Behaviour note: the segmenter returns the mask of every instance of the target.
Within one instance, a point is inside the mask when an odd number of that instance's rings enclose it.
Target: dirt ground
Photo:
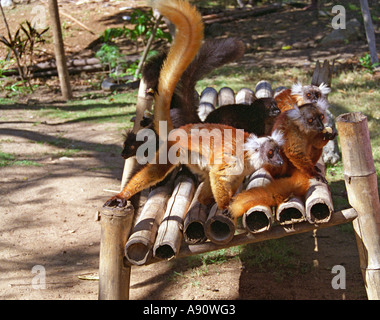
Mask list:
[[[9,166],[0,168],[0,299],[98,299],[98,282],[91,277],[97,277],[99,258],[100,223],[94,219],[97,210],[110,195],[105,189],[118,190],[124,162],[118,153],[122,142],[120,132],[108,124],[73,122],[40,117],[41,100],[59,100],[59,95],[42,96],[37,93],[32,104],[0,106],[0,134],[1,150],[35,162],[41,166]],[[291,262],[287,266],[275,265],[276,260],[252,265],[250,252],[264,250],[263,245],[249,245],[238,254],[229,253],[222,261],[204,265],[200,260],[178,259],[148,266],[132,267],[130,298],[134,300],[149,299],[177,300],[186,299],[203,300],[232,299],[366,299],[354,235],[340,226],[318,231],[316,239],[311,232],[282,239],[278,250],[290,249]],[[332,48],[318,47],[318,40],[330,30],[325,20],[319,20],[309,28],[304,28],[305,23],[313,18],[313,14],[297,9],[289,9],[282,13],[276,13],[255,19],[245,19],[221,25],[223,33],[229,36],[239,36],[249,44],[244,61],[248,64],[279,64],[293,66],[308,66],[318,58],[338,58],[341,65],[349,65],[368,50],[363,39]],[[143,1],[81,1],[60,1],[61,8],[92,29],[97,35],[91,34],[66,18],[66,50],[69,57],[77,56],[82,57],[93,55],[98,36],[105,28],[122,24],[123,7],[140,5]],[[23,21],[32,7],[41,2],[33,2],[5,12],[11,26]],[[346,289],[334,290],[331,283],[334,276],[330,271],[334,265],[343,265],[346,271]],[[60,138],[81,150],[73,155],[52,156],[62,151],[59,145],[47,142]],[[46,286],[42,289],[40,279],[46,271]],[[287,34],[279,33],[285,26],[291,31]],[[291,50],[277,49],[287,45],[293,45]],[[5,32],[1,23],[0,33]]]

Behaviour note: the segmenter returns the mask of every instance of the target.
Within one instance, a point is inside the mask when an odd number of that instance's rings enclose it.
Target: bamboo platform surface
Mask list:
[[[349,209],[334,213],[330,191],[326,183],[312,179],[310,188],[304,198],[291,198],[277,208],[259,206],[252,208],[243,215],[240,225],[236,226],[226,213],[217,208],[216,204],[209,206],[203,205],[197,200],[201,189],[201,182],[185,169],[173,174],[166,184],[145,191],[145,204],[136,213],[133,226],[125,246],[126,263],[132,265],[144,265],[167,259],[201,253],[227,247],[266,240],[309,231],[314,229],[352,221],[357,215],[355,209]],[[200,112],[204,115],[218,107],[228,104],[240,103],[250,104],[254,99],[273,96],[273,91],[270,84],[266,81],[260,81],[254,90],[244,88],[238,91],[236,97],[232,88],[224,87],[217,92],[214,88],[206,88],[200,95]],[[240,190],[263,186],[271,181],[272,177],[263,168],[246,178]],[[317,166],[324,173],[324,164],[320,161]]]
[[[100,210],[101,220],[100,260],[99,269],[99,299],[129,299],[129,289],[131,266],[152,264],[159,261],[199,254],[228,247],[274,239],[349,222],[353,223],[363,278],[367,293],[368,299],[380,299],[380,205],[378,193],[377,179],[370,142],[367,118],[362,113],[342,114],[336,120],[341,145],[345,183],[349,201],[351,208],[335,212],[333,207],[329,185],[311,178],[309,190],[303,198],[292,198],[275,208],[260,206],[249,209],[243,216],[240,223],[237,227],[227,214],[218,209],[216,205],[206,206],[197,201],[201,191],[201,183],[187,170],[177,170],[162,183],[155,187],[140,193],[140,206],[134,208],[129,201],[127,206],[122,208],[111,208],[105,207]],[[207,88],[200,94],[199,114],[205,116],[217,107],[229,103],[250,103],[256,98],[271,97],[274,92],[268,82],[260,81],[255,91],[245,88],[235,94],[230,88],[223,88],[218,92],[212,88]],[[273,179],[265,170],[260,169],[245,179],[238,191],[264,185]],[[152,100],[144,96],[144,82],[140,85],[137,117],[141,118],[144,110],[151,107]],[[125,163],[121,188],[126,184],[126,178],[133,169],[136,162],[135,158],[129,158]],[[324,175],[325,169],[323,162],[319,161],[317,165]],[[134,131],[139,130],[135,123]]]

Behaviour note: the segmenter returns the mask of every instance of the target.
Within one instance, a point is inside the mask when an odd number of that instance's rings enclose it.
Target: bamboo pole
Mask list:
[[[207,239],[204,228],[208,215],[208,208],[206,205],[202,204],[197,200],[202,190],[204,183],[202,182],[198,187],[194,197],[184,221],[184,228],[183,233],[185,242],[189,244],[203,243]]]
[[[124,265],[124,247],[131,228],[134,212],[133,206],[128,202],[127,206],[122,208],[113,208],[105,207],[101,208],[101,238],[100,245],[99,268],[99,291],[98,296],[100,300],[129,300],[130,267]]]
[[[217,103],[218,95],[217,91],[214,88],[210,87],[206,87],[202,92],[200,98],[200,103],[208,103],[212,105],[215,109]]]
[[[137,100],[136,107],[136,117],[134,122],[133,131],[136,134],[141,127],[140,123],[143,117],[145,110],[151,110],[153,102],[153,97],[147,94],[147,85],[143,78],[141,79],[139,87]],[[126,159],[124,165],[123,173],[122,175],[121,190],[124,188],[131,173],[137,164],[136,157],[131,157]]]
[[[336,120],[337,127],[339,134],[341,144],[343,165],[343,170],[349,203],[358,212],[358,218],[353,222],[360,259],[360,264],[368,298],[371,299],[380,299],[380,207],[376,171],[374,165],[370,141],[367,119],[361,112],[341,114]]]
[[[231,241],[225,244],[218,244],[211,242],[206,242],[201,244],[191,245],[183,245],[177,258],[199,254],[225,248],[241,245],[260,242],[273,239],[277,239],[296,234],[308,232],[349,222],[357,217],[357,213],[352,207],[341,211],[335,212],[330,221],[324,224],[311,224],[305,221],[300,223],[289,226],[285,226],[277,225],[272,227],[269,231],[260,233],[253,234],[249,232],[245,232],[234,236]]]
[[[243,214],[242,221],[243,227],[247,230],[252,233],[258,233],[269,230],[273,222],[272,208],[263,205],[259,205],[249,209],[248,211]],[[263,167],[255,172],[248,178],[248,182],[246,190],[256,187],[262,187],[274,181],[272,177]]]
[[[327,223],[334,211],[332,198],[329,187],[326,183],[320,180],[314,178],[310,180],[310,186],[305,196],[306,219],[311,223]],[[326,171],[325,166],[320,159],[316,166],[318,167],[321,172],[321,175],[324,176]]]
[[[227,87],[224,87],[220,89],[218,95],[218,103],[219,107],[225,105],[235,104],[235,96],[234,92],[231,88]]]
[[[264,80],[262,80],[258,82],[255,88],[255,94],[256,98],[268,98],[273,97],[273,91],[271,85],[268,81]]]
[[[287,225],[295,223],[299,223],[306,220],[305,204],[301,197],[291,197],[289,200],[279,205],[276,210],[276,219],[279,223],[283,225]]]
[[[166,209],[167,203],[173,189],[173,181],[171,181],[159,186],[151,191],[139,217],[125,246],[125,256],[130,263],[136,265],[143,265],[152,257],[152,249],[156,238],[158,227],[161,222]]]
[[[202,91],[197,112],[199,117],[201,121],[204,121],[207,117],[207,115],[215,109],[217,101],[217,97],[218,93],[215,89],[211,87],[207,87]]]
[[[253,103],[253,102],[256,98],[255,94],[253,91],[253,90],[247,88],[243,88],[239,90],[236,95],[236,104],[247,104],[249,105]]]
[[[233,220],[229,216],[227,210],[222,210],[218,208],[217,204],[214,204],[210,211],[207,219],[205,225],[205,234],[209,240],[216,244],[223,245],[228,243],[233,238],[235,231],[235,224]]]
[[[194,194],[195,184],[193,177],[185,172],[181,171],[175,181],[175,185],[174,190],[168,202],[165,214],[159,227],[157,237],[153,249],[153,255],[158,258],[163,259],[170,259],[174,257],[178,254],[181,245],[183,234],[182,232],[183,228],[184,219],[189,207]]]

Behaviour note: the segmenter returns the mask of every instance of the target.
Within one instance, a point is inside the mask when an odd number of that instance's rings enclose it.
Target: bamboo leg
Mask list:
[[[124,247],[131,228],[134,212],[133,206],[128,202],[127,206],[123,208],[115,208],[103,207],[101,210],[101,238],[99,264],[99,300],[129,300],[130,267],[124,266]]]
[[[349,202],[358,214],[358,218],[353,221],[360,260],[360,263],[368,298],[371,299],[380,299],[380,207],[377,182],[377,178],[371,149],[367,119],[362,113],[352,113],[340,115],[336,120],[337,128],[339,133],[341,145],[345,182]]]

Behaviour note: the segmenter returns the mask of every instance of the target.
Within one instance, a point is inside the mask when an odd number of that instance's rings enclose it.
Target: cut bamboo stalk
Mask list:
[[[136,106],[136,118],[134,122],[133,131],[135,133],[137,133],[141,126],[140,125],[142,118],[143,120],[144,112],[147,110],[151,111],[152,109],[153,100],[153,96],[147,94],[147,85],[144,79],[142,78],[140,82]]]
[[[182,234],[184,219],[189,207],[194,194],[195,184],[194,180],[189,174],[185,174],[185,172],[181,171],[175,182],[175,188],[170,198],[162,221],[159,227],[157,237],[153,249],[153,255],[158,258],[163,259],[170,259],[174,257],[178,254],[182,240],[183,234]]]
[[[252,104],[253,102],[256,98],[255,94],[251,89],[245,88],[243,88],[239,90],[236,95],[236,104]]]
[[[208,103],[215,107],[216,107],[218,97],[218,93],[217,92],[214,88],[210,87],[206,87],[202,92],[200,98],[200,103]]]
[[[230,217],[227,210],[222,210],[218,208],[217,204],[214,204],[210,211],[207,219],[205,225],[205,234],[209,240],[216,244],[223,245],[228,243],[233,238],[235,231],[236,227],[234,221]]]
[[[268,98],[273,97],[273,91],[271,85],[268,81],[264,80],[262,80],[258,82],[255,89],[255,95],[257,99],[262,98]]]
[[[215,110],[215,108],[211,103],[205,102],[203,102],[199,104],[197,111],[199,118],[202,122],[204,122],[209,114],[214,110]]]
[[[123,190],[126,184],[128,179],[130,178],[131,174],[134,170],[134,169],[138,164],[135,156],[131,157],[129,157],[129,158],[125,160],[124,165],[120,190]]]
[[[125,300],[129,299],[130,267],[126,266],[124,262],[124,247],[131,229],[134,212],[133,207],[129,201],[127,206],[122,208],[114,208],[104,207],[100,209],[101,215],[101,237],[100,246],[99,269],[99,300]]]
[[[277,225],[272,227],[269,231],[261,233],[254,234],[247,232],[235,235],[228,243],[222,245],[211,242],[206,242],[201,244],[191,245],[186,244],[182,247],[178,257],[184,257],[203,253],[225,248],[259,242],[268,240],[281,238],[287,236],[302,233],[309,232],[313,230],[325,228],[349,222],[355,219],[358,216],[354,208],[350,208],[341,211],[335,212],[330,221],[324,224],[311,224],[306,221],[289,226],[285,226]]]
[[[347,223],[352,221],[357,218],[357,213],[354,208],[349,208],[334,213],[330,221],[324,224],[311,224],[306,221],[289,226],[275,225],[267,232],[253,234],[249,232],[240,233],[234,236],[231,241],[225,244],[217,244],[209,241],[199,244],[192,245],[184,243],[177,257],[180,258],[204,253],[220,249],[260,242],[269,240],[282,238],[288,236],[312,231]],[[154,258],[148,262],[148,264],[162,261]]]
[[[247,230],[252,233],[258,233],[269,230],[273,222],[272,208],[263,205],[259,205],[249,209],[248,211],[243,214],[242,221],[243,227]],[[263,167],[255,172],[247,179],[248,183],[246,189],[248,190],[255,187],[262,187],[268,184],[273,181],[272,177]]]
[[[138,219],[134,227],[125,247],[125,256],[130,263],[136,265],[143,265],[151,258],[153,245],[156,237],[158,228],[166,209],[167,203],[173,189],[172,184],[166,183],[156,188],[151,191]]]
[[[217,97],[218,93],[215,89],[211,87],[206,87],[202,92],[199,100],[199,104],[197,112],[199,117],[201,121],[206,121],[204,120],[208,117],[206,116],[215,109],[217,101]]]
[[[264,205],[258,205],[251,208],[246,212],[244,214],[242,220],[243,225],[249,232],[254,233],[260,233],[266,231],[268,231],[273,223],[273,217],[272,208]]]
[[[343,165],[343,171],[349,202],[358,214],[358,218],[353,222],[359,255],[361,268],[367,293],[368,299],[380,299],[380,207],[376,172],[373,160],[368,127],[367,119],[362,113],[356,112],[357,113],[342,114],[336,120],[337,127],[339,134],[341,144]]]
[[[227,87],[224,87],[220,89],[218,95],[218,103],[219,107],[224,105],[228,105],[235,104],[235,94],[233,90],[231,88]]]
[[[324,182],[320,180],[314,178],[310,180],[310,186],[305,196],[306,219],[311,223],[324,223],[328,222],[332,215],[334,210],[330,190],[328,185]],[[323,163],[320,159],[316,166],[318,167],[321,172],[321,176],[325,176],[325,167]]]
[[[198,187],[194,197],[184,221],[184,229],[183,233],[185,242],[189,244],[193,244],[200,243],[204,242],[207,238],[204,230],[206,221],[208,216],[208,208],[206,205],[202,204],[197,200],[201,192],[204,183],[202,182]]]
[[[306,220],[306,216],[305,205],[304,200],[300,197],[291,197],[289,200],[279,205],[276,210],[276,220],[282,225],[287,225],[301,222]]]

